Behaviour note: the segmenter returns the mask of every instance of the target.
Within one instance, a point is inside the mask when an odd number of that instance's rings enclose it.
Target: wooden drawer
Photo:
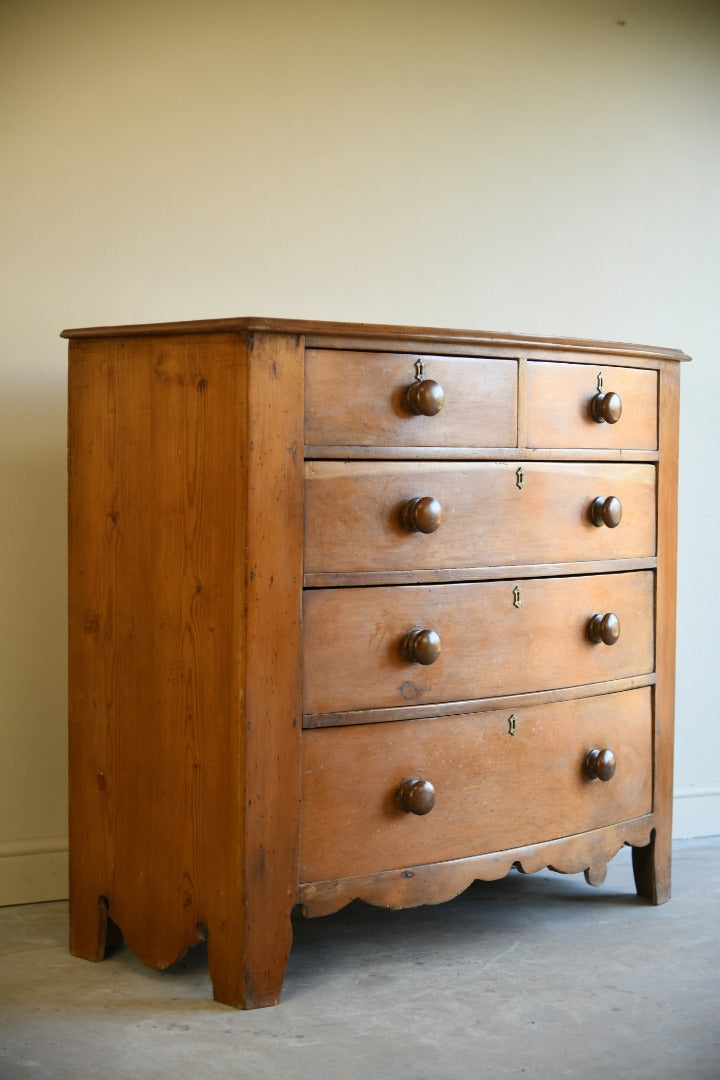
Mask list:
[[[527,365],[527,446],[533,448],[563,449],[568,448],[598,449],[655,450],[658,445],[657,397],[657,375],[656,371],[616,367],[597,368],[591,365],[530,361]],[[621,417],[615,423],[597,422],[591,416],[592,401],[598,391],[598,373],[602,373],[603,392],[618,394],[622,404]]]
[[[642,464],[530,463],[401,463],[324,461],[305,464],[305,543],[304,566],[306,573],[401,571],[651,557],[655,555],[655,466]],[[402,513],[412,499],[434,497],[442,508],[441,524],[433,533],[411,532],[402,523]],[[589,516],[594,498],[619,498],[623,517],[617,527],[595,526]],[[522,469],[522,487],[518,487],[518,468]]]
[[[305,363],[305,443],[310,446],[368,446],[513,447],[517,445],[517,364],[513,360],[337,350],[308,349]],[[444,391],[444,405],[436,416],[413,415],[403,404],[404,391],[416,381],[416,363],[421,359],[425,378],[439,383]]]
[[[620,693],[515,710],[515,735],[509,735],[508,711],[303,732],[302,750],[301,881],[311,882],[444,861],[536,843],[642,816],[652,810],[652,708],[650,687]],[[403,811],[396,795],[403,782],[414,777],[430,781],[435,789],[436,804],[425,817]],[[613,750],[616,760],[615,774],[608,782],[588,778],[583,767],[588,753],[593,748]]]
[[[441,585],[304,590],[304,714],[310,714],[477,699],[585,684],[649,673],[653,670],[654,575],[652,571],[556,578]],[[409,661],[402,652],[405,635],[413,629],[432,629],[441,637],[440,657],[430,665]],[[617,615],[621,629],[619,640],[612,646],[590,642],[587,632],[588,621],[594,613]]]

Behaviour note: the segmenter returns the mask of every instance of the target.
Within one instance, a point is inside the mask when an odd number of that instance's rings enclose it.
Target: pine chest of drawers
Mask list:
[[[207,322],[69,331],[71,950],[97,960],[122,936],[142,961],[165,968],[206,937],[215,997],[246,1008],[278,1002],[291,939],[291,910],[299,903],[308,915],[328,914],[354,898],[399,908],[449,899],[475,881],[548,866],[601,883],[607,862],[624,843],[632,846],[637,893],[658,904],[669,896],[673,714],[678,379],[680,352],[635,346],[410,328],[235,319]]]

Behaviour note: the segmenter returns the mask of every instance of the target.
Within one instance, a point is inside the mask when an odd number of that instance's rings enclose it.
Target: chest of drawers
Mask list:
[[[278,1002],[291,940],[291,910],[320,916],[356,899],[403,908],[450,899],[475,881],[548,866],[602,883],[607,862],[625,844],[631,845],[637,892],[657,904],[670,896],[678,388],[680,352],[635,346],[438,330],[247,319],[69,331],[70,745],[71,950],[96,961],[123,937],[145,963],[166,968],[205,938],[216,999],[250,1008]]]

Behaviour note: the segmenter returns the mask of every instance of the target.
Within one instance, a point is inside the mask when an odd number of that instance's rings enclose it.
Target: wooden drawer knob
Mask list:
[[[402,650],[407,660],[425,665],[433,664],[440,657],[441,647],[441,641],[439,635],[432,629],[415,629],[406,634],[402,643]]]
[[[405,812],[411,813],[421,816],[428,814],[434,807],[436,798],[434,786],[428,781],[416,778],[404,780],[397,792],[397,799],[400,806]]]
[[[401,508],[400,515],[403,526],[410,532],[432,533],[439,528],[442,518],[442,506],[436,499],[430,496],[426,496],[410,500]]]
[[[609,528],[615,528],[620,524],[622,517],[622,506],[620,500],[614,496],[609,496],[604,499],[600,496],[593,500],[590,510],[590,516],[593,524],[598,527],[605,526]]]
[[[598,779],[602,781],[609,781],[614,776],[616,769],[616,761],[615,756],[612,750],[607,749],[593,749],[587,754],[584,767],[587,776],[592,779]]]
[[[614,645],[618,640],[620,633],[620,624],[618,618],[613,612],[604,614],[596,613],[591,616],[587,628],[588,638],[594,643],[603,643],[607,645]]]
[[[620,419],[622,412],[622,402],[618,394],[611,392],[597,392],[592,399],[591,404],[591,414],[593,419],[598,423],[604,423],[614,424]]]
[[[417,381],[408,386],[404,395],[404,404],[408,411],[417,415],[432,416],[436,415],[442,410],[444,403],[444,391],[441,385],[432,379],[424,379],[421,381]]]

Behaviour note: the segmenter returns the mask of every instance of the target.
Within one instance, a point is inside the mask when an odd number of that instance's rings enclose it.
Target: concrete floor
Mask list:
[[[658,1080],[716,1080],[720,1075],[720,838],[678,842],[675,847],[673,900],[658,909],[634,898],[629,852],[624,849],[609,866],[607,881],[598,891],[585,885],[582,876],[564,877],[547,872],[476,885],[450,904],[393,913],[356,904],[331,917],[298,921],[281,1006],[245,1013],[212,1002],[204,947],[198,947],[168,973],[144,968],[125,947],[99,966],[68,956],[65,902],[0,909],[0,1078],[66,1079],[227,1078],[283,1080],[455,1080],[511,1077]]]

